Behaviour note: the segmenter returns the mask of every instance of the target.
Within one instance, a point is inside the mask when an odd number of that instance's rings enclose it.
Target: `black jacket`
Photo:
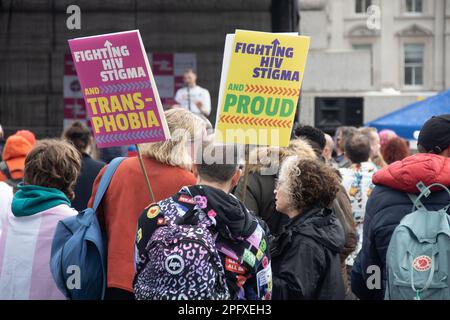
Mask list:
[[[91,196],[94,181],[98,174],[105,164],[102,162],[97,161],[93,159],[87,154],[83,153],[82,158],[82,164],[80,174],[77,179],[76,183],[74,187],[75,198],[72,202],[72,205],[77,211],[81,211],[87,208],[88,202]]]
[[[272,243],[271,253],[272,257],[273,283],[273,299],[285,300],[302,299],[345,299],[345,291],[341,273],[340,258],[339,254],[344,244],[344,232],[338,220],[330,209],[313,209],[292,219],[284,228],[281,234]]]

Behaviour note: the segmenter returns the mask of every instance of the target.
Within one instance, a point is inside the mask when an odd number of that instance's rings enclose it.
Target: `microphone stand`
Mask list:
[[[190,91],[190,88],[188,84],[187,86],[188,102],[188,108],[190,109],[188,110],[192,112],[191,107]]]

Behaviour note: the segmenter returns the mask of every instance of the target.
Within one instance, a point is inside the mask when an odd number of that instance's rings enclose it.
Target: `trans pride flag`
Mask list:
[[[55,229],[58,221],[77,214],[77,211],[64,204],[62,204],[46,210],[29,216],[15,217],[10,210],[4,215],[0,217],[1,221],[0,242],[0,300],[34,300],[38,299],[53,300],[58,300],[65,299],[64,295],[57,288],[50,271],[50,255],[52,242]]]

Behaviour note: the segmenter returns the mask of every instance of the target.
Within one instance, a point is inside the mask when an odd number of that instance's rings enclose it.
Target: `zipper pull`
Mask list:
[[[418,290],[416,290],[416,297],[415,295],[414,300],[421,300],[420,295],[420,291]]]

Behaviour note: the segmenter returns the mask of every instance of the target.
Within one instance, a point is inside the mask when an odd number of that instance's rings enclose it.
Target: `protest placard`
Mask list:
[[[99,148],[168,140],[170,136],[157,89],[139,31],[134,30],[125,32],[106,34],[69,40],[69,44],[94,134],[96,143]]]
[[[310,41],[309,37],[295,35],[236,30],[235,35],[228,35],[226,39],[224,55],[216,125],[215,141],[221,143],[228,143],[277,146],[288,146],[299,96]]]
[[[100,35],[69,40],[69,44],[91,123],[97,147],[107,147],[136,144],[138,157],[150,195],[151,201],[155,199],[138,144],[142,143],[164,141],[170,138],[170,134],[148,59],[139,30]]]

